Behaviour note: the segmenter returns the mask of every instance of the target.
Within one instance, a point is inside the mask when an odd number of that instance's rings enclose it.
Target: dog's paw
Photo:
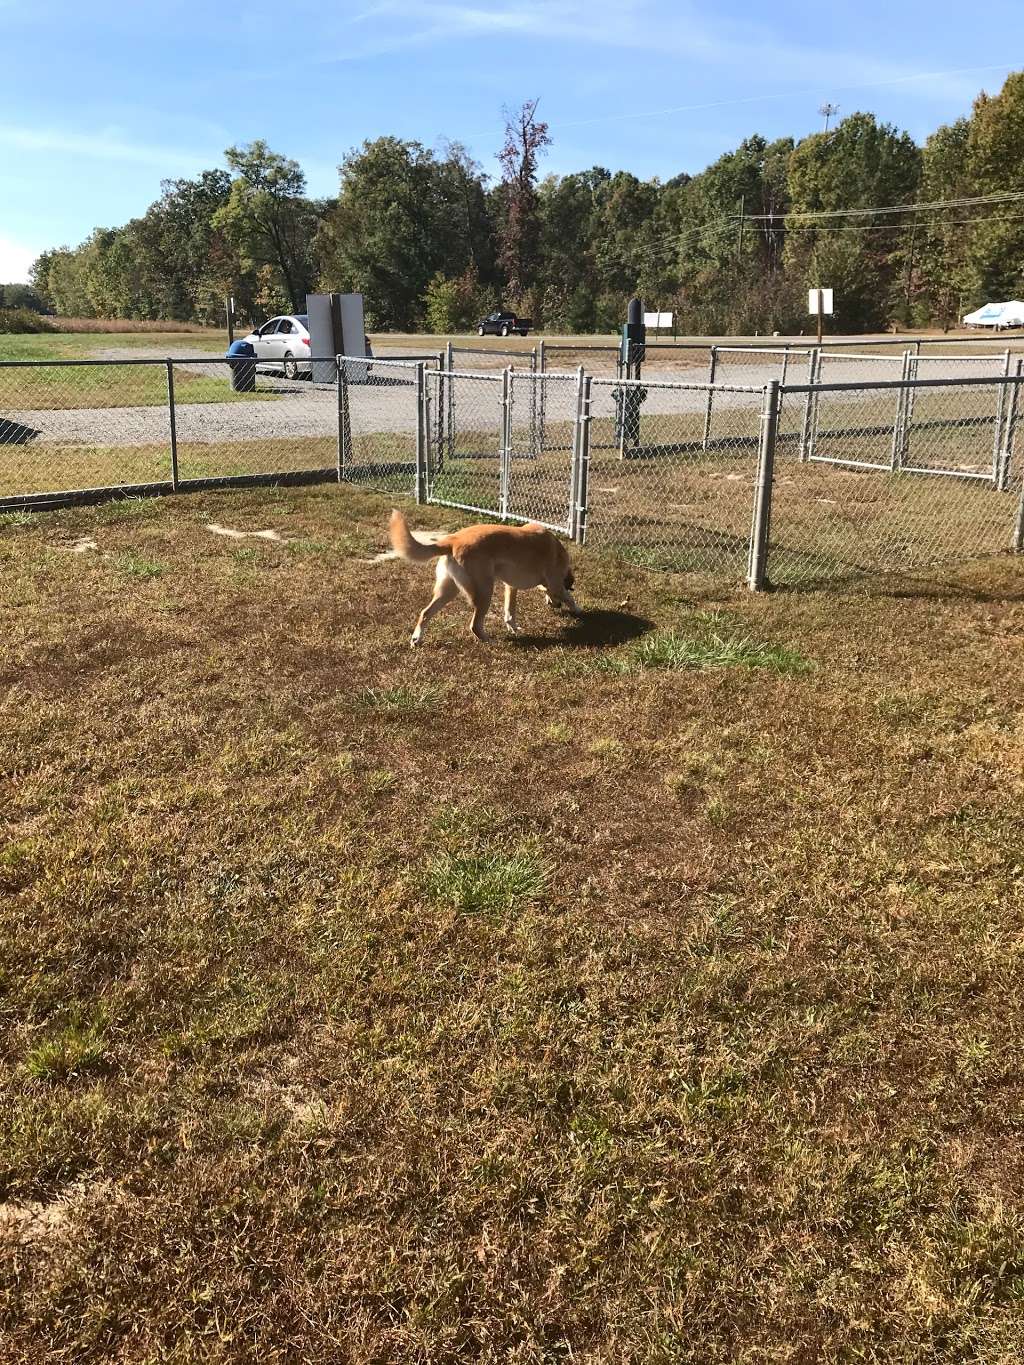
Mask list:
[[[410,648],[416,648],[420,646],[421,642],[421,638],[417,635],[414,634],[410,639]]]
[[[506,620],[504,624],[507,633],[514,636],[520,634],[520,629],[517,624]]]

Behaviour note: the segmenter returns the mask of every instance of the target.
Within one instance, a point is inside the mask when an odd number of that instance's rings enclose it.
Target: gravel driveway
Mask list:
[[[175,403],[178,442],[208,445],[337,436],[336,390],[261,372],[258,385],[265,396],[253,401]],[[4,411],[0,417],[37,433],[31,442],[81,446],[124,446],[166,444],[169,439],[169,416],[165,405]],[[353,436],[380,432],[413,433],[417,425],[414,386],[397,378],[411,372],[376,368],[368,384],[350,384],[350,420]],[[501,388],[493,371],[490,383],[456,382],[456,408],[461,423],[476,429],[499,428]],[[652,385],[671,376],[660,370],[649,375],[643,411],[648,414],[703,413],[707,400],[705,388],[659,388]],[[824,377],[827,382],[851,383],[900,377],[901,357],[872,362],[859,357],[828,358]],[[719,381],[755,389],[780,376],[781,364],[768,358],[757,363],[723,360]],[[922,377],[951,379],[999,372],[1000,360],[993,356],[967,364],[943,356],[922,367]],[[757,393],[715,390],[715,410],[742,408],[755,413],[761,400]],[[176,363],[188,374],[224,378],[223,360],[196,358]],[[614,381],[594,378],[595,415],[605,415],[613,409]],[[96,359],[124,359],[125,352],[114,348],[98,353]],[[862,395],[834,395],[830,402],[864,402]],[[131,351],[132,358],[164,358],[155,350]],[[692,370],[679,372],[679,383],[698,384]],[[803,366],[790,369],[791,383],[804,380]],[[517,401],[516,420],[527,420]],[[887,395],[879,394],[879,410],[886,406]]]

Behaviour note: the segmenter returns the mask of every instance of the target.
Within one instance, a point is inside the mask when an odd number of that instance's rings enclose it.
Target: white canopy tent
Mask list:
[[[971,326],[991,327],[996,329],[1024,327],[1024,302],[1017,301],[988,304],[963,318],[964,325]]]

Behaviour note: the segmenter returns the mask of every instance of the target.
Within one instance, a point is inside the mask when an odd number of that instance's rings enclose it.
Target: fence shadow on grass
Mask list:
[[[522,633],[512,638],[512,643],[518,647],[531,650],[561,647],[586,649],[611,648],[638,638],[655,628],[655,622],[622,610],[584,609],[583,617],[576,618],[563,618],[562,628],[556,635],[538,635]]]

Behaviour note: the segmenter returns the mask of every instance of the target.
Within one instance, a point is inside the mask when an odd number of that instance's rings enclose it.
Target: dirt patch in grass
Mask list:
[[[371,557],[384,549],[388,502],[350,488],[248,490],[3,519],[0,530],[0,1204],[18,1228],[59,1207],[45,1237],[15,1235],[0,1263],[0,1355],[13,1361],[200,1359],[666,1362],[1014,1361],[1021,1353],[1024,1287],[1022,1019],[1024,896],[1024,577],[1009,556],[944,574],[758,597],[701,579],[655,576],[595,553],[578,555],[578,595],[591,615],[572,623],[522,595],[523,638],[476,645],[457,609],[439,617],[421,651],[406,645],[431,572]],[[209,525],[277,530],[282,541],[211,535]],[[647,649],[656,667],[594,667]],[[452,512],[421,508],[416,525],[451,528]],[[776,667],[780,651],[814,665],[811,674]],[[87,537],[99,547],[86,555],[55,550]]]

